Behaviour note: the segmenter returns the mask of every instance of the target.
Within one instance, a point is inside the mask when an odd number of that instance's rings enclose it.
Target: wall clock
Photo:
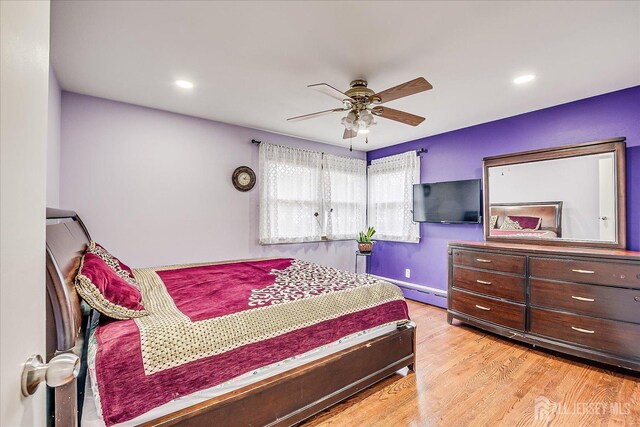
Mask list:
[[[232,178],[232,182],[235,188],[240,191],[245,192],[251,190],[255,186],[256,180],[256,176],[254,172],[250,167],[246,166],[240,166],[233,171]]]

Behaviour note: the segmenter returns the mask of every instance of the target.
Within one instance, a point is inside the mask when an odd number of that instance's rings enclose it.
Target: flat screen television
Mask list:
[[[413,186],[413,217],[415,222],[446,223],[482,223],[481,192],[481,182],[478,178],[474,180],[467,180],[446,182],[417,184]]]

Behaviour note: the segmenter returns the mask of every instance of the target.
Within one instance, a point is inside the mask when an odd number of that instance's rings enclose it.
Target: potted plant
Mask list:
[[[369,253],[372,251],[374,242],[371,239],[373,235],[374,235],[376,231],[373,227],[369,227],[365,232],[360,232],[357,240],[358,244],[358,250],[363,253]]]

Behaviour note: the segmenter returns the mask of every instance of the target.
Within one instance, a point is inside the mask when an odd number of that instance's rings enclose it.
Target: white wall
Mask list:
[[[60,163],[61,111],[61,90],[54,72],[50,67],[49,74],[48,124],[47,155],[46,205],[46,207],[59,207],[60,193]]]
[[[495,167],[490,170],[491,203],[537,202],[563,201],[562,221],[562,238],[597,240],[600,238],[599,209],[599,159],[611,155],[607,154],[558,159],[500,167]]]
[[[0,8],[0,412],[0,426],[30,426],[45,425],[45,387],[41,385],[33,397],[23,398],[20,391],[20,378],[23,364],[32,353],[45,355],[45,231],[46,159],[49,64],[49,35],[50,1],[0,1]]]
[[[258,241],[258,185],[247,194],[236,191],[231,182],[231,174],[236,167],[246,164],[258,172],[258,147],[252,144],[250,139],[343,155],[350,155],[365,159],[365,154],[343,148],[216,122],[70,93],[62,92],[61,208],[76,210],[85,221],[93,237],[133,267],[269,256],[290,256],[352,270],[356,246],[353,241],[259,246]],[[335,135],[341,135],[337,126]]]

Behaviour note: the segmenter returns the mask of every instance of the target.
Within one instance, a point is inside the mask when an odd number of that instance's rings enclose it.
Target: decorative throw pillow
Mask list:
[[[500,229],[505,230],[539,230],[541,223],[541,218],[537,217],[521,216],[506,216],[506,217],[500,228]]]
[[[90,305],[104,315],[116,319],[129,319],[143,316],[147,314],[141,302],[142,298],[138,289],[118,275],[114,269],[93,252],[87,251],[83,257],[75,280],[75,284],[78,294]]]
[[[490,220],[489,228],[491,229],[495,229],[497,225],[497,223],[499,216],[497,215],[491,215]]]
[[[103,247],[94,241],[92,240],[89,245],[87,251],[94,254],[105,262],[105,264],[111,268],[118,276],[130,284],[137,287],[137,283],[133,275],[131,268],[126,265],[110,253]]]

